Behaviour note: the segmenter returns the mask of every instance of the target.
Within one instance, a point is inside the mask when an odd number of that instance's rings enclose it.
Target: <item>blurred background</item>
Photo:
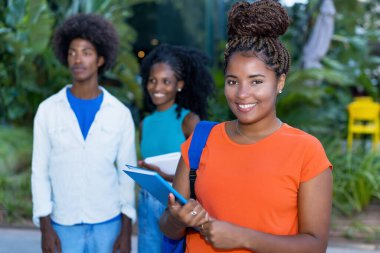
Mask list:
[[[70,74],[56,59],[52,51],[51,42],[53,31],[67,17],[76,13],[97,13],[103,15],[115,24],[121,37],[121,48],[116,66],[101,77],[101,83],[131,109],[137,126],[144,115],[142,111],[142,91],[139,81],[139,63],[157,44],[164,43],[191,46],[207,52],[211,60],[210,69],[216,82],[217,90],[214,98],[210,100],[209,120],[218,121],[233,119],[224,98],[223,53],[226,42],[226,27],[227,11],[236,0],[56,0],[1,0],[0,9],[0,225],[31,225],[30,166],[31,161],[33,117],[40,102],[70,82]],[[372,145],[370,136],[365,136],[354,142],[353,149],[347,149],[348,119],[347,105],[359,97],[366,97],[375,102],[380,100],[380,0],[295,0],[291,1],[279,1],[287,7],[293,22],[282,40],[292,55],[292,66],[287,78],[286,86],[278,101],[278,115],[284,122],[307,131],[320,139],[334,167],[334,210],[332,228],[335,235],[368,242],[380,241],[380,222],[368,222],[362,215],[370,210],[380,213],[380,154]]]

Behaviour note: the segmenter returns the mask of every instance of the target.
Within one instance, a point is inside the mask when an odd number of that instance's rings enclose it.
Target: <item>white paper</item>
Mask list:
[[[169,153],[161,155],[146,158],[145,161],[147,163],[153,164],[157,166],[161,169],[161,171],[169,175],[174,175],[177,168],[178,163],[181,156],[181,152],[176,152],[172,153]]]

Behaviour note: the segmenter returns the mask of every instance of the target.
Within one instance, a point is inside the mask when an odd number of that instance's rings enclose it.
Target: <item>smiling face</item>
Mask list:
[[[97,82],[98,72],[98,68],[104,64],[104,59],[102,56],[98,56],[96,49],[92,43],[87,40],[77,38],[71,41],[68,52],[68,65],[75,83],[84,83],[90,81]]]
[[[239,121],[244,124],[261,123],[265,125],[270,123],[276,120],[276,113],[275,106],[277,94],[282,90],[285,82],[285,74],[277,78],[274,71],[268,68],[264,62],[255,56],[242,52],[236,52],[230,57],[225,74],[225,95],[230,108]]]
[[[176,95],[178,89],[182,89],[184,85],[184,81],[178,81],[172,68],[168,64],[164,63],[155,63],[151,68],[148,80],[147,87],[148,92],[153,103],[157,108],[158,111],[162,111],[167,109],[171,107],[175,102]]]

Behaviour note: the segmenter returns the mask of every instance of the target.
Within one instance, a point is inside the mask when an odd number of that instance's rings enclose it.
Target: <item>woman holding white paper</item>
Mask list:
[[[141,125],[141,144],[140,149],[142,157],[147,161],[140,160],[138,165],[157,172],[170,183],[173,179],[177,163],[171,168],[159,168],[159,162],[169,159],[180,159],[172,152],[179,152],[181,144],[190,136],[199,120],[206,117],[208,97],[213,93],[213,80],[206,67],[207,58],[204,54],[197,50],[184,47],[162,44],[155,48],[143,61],[141,67],[142,82],[144,90],[145,111],[150,112],[149,116],[145,117]],[[139,252],[161,252],[161,247],[163,235],[158,227],[158,219],[166,207],[144,190],[139,192],[138,219],[138,242]],[[153,163],[148,163],[149,159]]]

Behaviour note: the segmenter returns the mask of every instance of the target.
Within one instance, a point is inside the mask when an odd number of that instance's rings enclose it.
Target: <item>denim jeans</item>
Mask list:
[[[160,202],[145,190],[141,189],[139,193],[138,208],[138,253],[161,253],[163,235],[159,228],[159,219],[166,207]]]
[[[113,246],[120,232],[121,228],[121,217],[120,215],[108,221],[102,223],[90,224],[78,224],[70,226],[61,225],[53,222],[53,227],[57,234],[60,240],[63,253],[108,253],[113,251]]]

